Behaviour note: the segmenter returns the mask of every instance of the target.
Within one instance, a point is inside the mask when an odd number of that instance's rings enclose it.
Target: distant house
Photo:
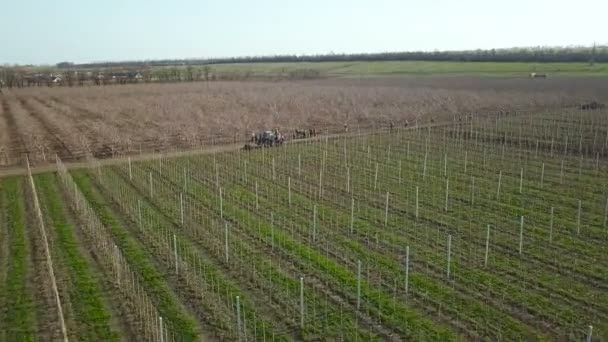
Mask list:
[[[117,83],[123,84],[126,83],[135,83],[141,80],[143,80],[143,76],[142,74],[138,72],[131,71],[127,72],[115,72],[113,73],[111,78]]]
[[[547,74],[532,72],[534,73],[530,73],[530,78],[546,78],[547,76]]]

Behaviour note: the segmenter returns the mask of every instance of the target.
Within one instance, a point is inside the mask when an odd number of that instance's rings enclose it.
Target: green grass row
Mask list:
[[[0,200],[2,213],[0,217],[5,219],[0,224],[5,229],[8,247],[7,272],[4,284],[0,284],[0,302],[3,306],[0,310],[0,337],[7,341],[36,341],[36,306],[32,294],[28,289],[28,273],[31,272],[29,259],[30,255],[30,246],[27,238],[26,223],[25,201],[22,176],[3,179],[0,183]]]
[[[112,204],[100,193],[84,170],[78,170],[71,173],[75,182],[106,228],[110,230],[116,244],[123,253],[125,258],[134,271],[138,273],[142,280],[142,284],[164,318],[170,321],[174,330],[183,341],[193,341],[199,338],[200,333],[193,317],[186,311],[168,285],[165,275],[154,265],[152,255],[130,234],[112,208]]]
[[[120,335],[111,324],[111,312],[104,300],[104,294],[98,277],[91,266],[81,253],[73,222],[68,219],[69,215],[60,191],[55,174],[46,174],[35,177],[43,211],[49,219],[47,223],[49,229],[53,228],[56,238],[53,255],[55,259],[55,264],[64,264],[69,272],[68,277],[72,284],[70,288],[69,297],[78,331],[77,335],[80,340],[120,341]]]

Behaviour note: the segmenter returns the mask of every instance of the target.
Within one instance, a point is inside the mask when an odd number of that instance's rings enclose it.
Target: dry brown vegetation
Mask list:
[[[43,163],[56,153],[65,160],[81,159],[90,153],[99,158],[120,154],[198,147],[202,145],[243,141],[254,131],[276,127],[288,132],[296,128],[315,128],[323,133],[341,131],[346,123],[351,130],[386,127],[391,120],[397,125],[435,120],[452,120],[463,114],[521,110],[537,110],[550,107],[574,106],[587,101],[608,102],[608,81],[604,79],[573,79],[569,78],[538,80],[460,77],[381,78],[377,79],[336,79],[289,82],[200,82],[194,83],[48,88],[44,87],[13,90],[0,96],[0,164],[14,165],[19,163],[26,152],[34,162]]]

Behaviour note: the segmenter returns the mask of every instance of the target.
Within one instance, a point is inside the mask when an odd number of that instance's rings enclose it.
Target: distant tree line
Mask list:
[[[187,66],[211,64],[297,62],[342,62],[365,61],[441,61],[464,62],[536,62],[540,63],[563,62],[576,62],[603,63],[608,62],[608,46],[594,46],[592,47],[553,47],[521,48],[455,51],[440,51],[426,52],[422,51],[346,54],[298,55],[250,56],[226,58],[198,59],[174,59],[114,62],[104,62],[77,64],[65,62],[56,65],[60,68],[70,67],[89,68],[128,67],[157,66]]]

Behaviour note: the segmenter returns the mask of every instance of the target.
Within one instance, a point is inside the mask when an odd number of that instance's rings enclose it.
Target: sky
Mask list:
[[[202,0],[1,0],[0,31],[0,64],[53,64],[64,61],[85,62],[138,60],[172,58],[199,58],[253,56],[283,54],[315,54],[401,51],[417,51],[483,49],[510,47],[587,45],[608,43],[608,28],[606,24],[607,0],[508,0],[461,0],[457,1],[439,0],[296,0],[218,0],[214,1]]]

